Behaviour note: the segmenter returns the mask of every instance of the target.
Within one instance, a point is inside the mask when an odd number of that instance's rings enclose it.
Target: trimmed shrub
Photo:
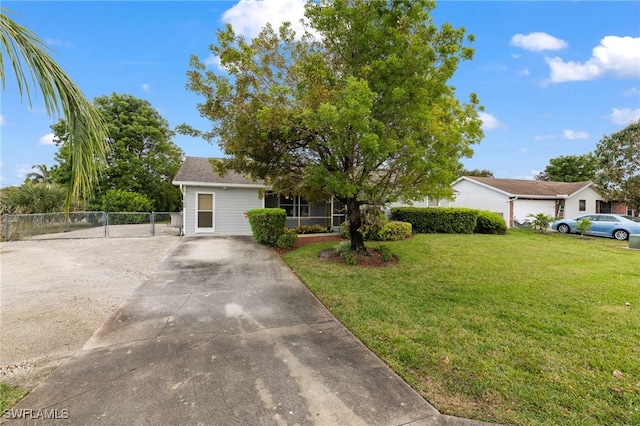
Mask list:
[[[409,238],[413,235],[411,223],[406,222],[394,221],[388,221],[382,228],[377,235],[373,236],[372,240],[381,241],[397,241]]]
[[[286,229],[282,235],[280,235],[276,243],[276,246],[283,249],[293,249],[298,237],[298,234],[295,229]]]
[[[146,195],[139,193],[116,189],[109,189],[104,195],[101,200],[101,209],[106,212],[151,212],[153,207],[153,201],[149,199]]]
[[[411,237],[413,233],[411,223],[392,220],[387,222],[373,235],[371,231],[362,233],[365,240],[374,241],[397,241]],[[344,221],[340,226],[340,236],[346,239],[350,239],[349,221]]]
[[[286,220],[286,210],[278,208],[263,208],[259,209],[253,209],[244,213],[249,220],[254,237],[258,243],[273,246],[277,244],[279,238],[284,232]]]
[[[324,233],[331,232],[331,230],[322,226],[318,224],[313,224],[315,225],[301,225],[294,228],[296,233],[299,234],[303,234]]]
[[[458,233],[469,234],[473,233],[476,228],[478,210],[463,208],[431,208],[403,207],[401,208],[391,208],[392,220],[407,222],[411,224],[414,233]]]
[[[477,222],[476,226],[475,233],[488,234],[498,234],[502,235],[505,234],[507,229],[505,221],[501,216],[495,213],[488,211],[478,211]]]

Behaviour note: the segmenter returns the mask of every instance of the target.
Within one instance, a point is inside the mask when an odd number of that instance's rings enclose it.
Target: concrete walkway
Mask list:
[[[478,425],[482,423],[442,415],[407,385],[339,323],[317,300],[274,252],[244,237],[185,237],[161,264],[158,269],[110,319],[99,328],[83,348],[59,368],[14,408],[13,414],[26,416],[29,424],[61,424],[59,419],[42,419],[48,417],[66,418],[62,424],[79,424],[298,425]],[[1,422],[14,423],[5,415]]]

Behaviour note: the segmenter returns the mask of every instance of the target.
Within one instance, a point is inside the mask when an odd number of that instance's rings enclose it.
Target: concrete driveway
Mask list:
[[[95,332],[88,342],[1,420],[13,423],[8,417],[23,415],[30,422],[38,415],[37,424],[57,423],[42,417],[66,417],[65,424],[107,424],[276,425],[310,424],[333,425],[444,425],[481,423],[441,415],[365,347],[326,310],[273,251],[242,237],[185,237],[121,308]]]

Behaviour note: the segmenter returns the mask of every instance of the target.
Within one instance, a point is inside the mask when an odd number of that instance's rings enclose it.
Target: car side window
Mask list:
[[[600,219],[600,221],[611,222],[615,222],[617,221],[615,217],[611,216],[601,216]]]

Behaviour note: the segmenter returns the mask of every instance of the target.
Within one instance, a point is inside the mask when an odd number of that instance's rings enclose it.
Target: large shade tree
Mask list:
[[[550,159],[544,171],[536,176],[536,180],[546,181],[567,182],[582,182],[592,180],[594,177],[598,168],[598,161],[593,153],[581,155],[568,155]]]
[[[168,123],[149,102],[130,95],[114,93],[110,96],[102,96],[95,99],[94,104],[106,123],[109,133],[108,165],[103,172],[101,181],[96,185],[96,199],[92,206],[99,209],[102,204],[101,198],[114,189],[143,194],[153,201],[153,210],[158,211],[177,211],[181,205],[181,191],[171,183],[181,164],[183,152],[172,140],[174,133],[170,128]],[[71,178],[71,171],[69,158],[73,159],[73,153],[69,152],[68,126],[64,120],[52,126],[55,141],[61,146],[55,158],[59,163],[52,168],[54,181],[65,184]]]
[[[599,170],[593,181],[608,200],[626,201],[640,216],[640,118],[616,133],[604,136],[597,144],[595,154],[598,160]]]
[[[186,125],[179,130],[218,143],[228,158],[217,166],[220,172],[232,169],[264,180],[278,193],[301,195],[316,201],[332,195],[347,206],[352,250],[366,254],[362,235],[359,230],[362,224],[361,205],[381,206],[390,202],[419,200],[427,196],[438,198],[451,195],[450,184],[461,170],[460,158],[472,155],[470,145],[481,141],[482,131],[477,112],[480,106],[474,93],[468,103],[462,103],[455,97],[455,88],[448,83],[462,60],[471,60],[474,51],[466,45],[474,40],[462,29],[445,24],[438,28],[429,15],[436,4],[431,1],[379,1],[337,0],[307,2],[305,15],[312,33],[298,39],[287,23],[276,31],[268,24],[255,39],[248,41],[229,26],[217,33],[217,44],[210,46],[211,52],[220,58],[221,72],[208,69],[196,56],[192,58],[192,70],[188,72],[188,89],[205,97],[204,102],[198,105],[199,113],[213,122],[212,130],[201,132]]]
[[[6,86],[5,63],[10,64],[21,96],[26,96],[31,106],[33,89],[39,89],[47,112],[50,116],[63,116],[68,126],[68,150],[73,160],[70,164],[70,178],[65,207],[69,208],[73,198],[87,198],[91,193],[94,186],[98,179],[101,167],[105,165],[107,132],[105,125],[100,115],[77,86],[55,61],[51,56],[48,48],[35,34],[8,16],[9,10],[0,7],[0,78],[3,90]]]

